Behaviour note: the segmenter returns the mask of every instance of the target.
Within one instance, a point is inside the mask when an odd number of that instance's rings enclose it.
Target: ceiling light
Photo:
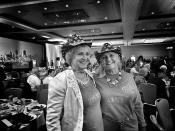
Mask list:
[[[109,40],[111,41],[107,40],[102,41],[104,42],[100,41],[94,41],[92,44],[92,46],[102,46],[102,43],[109,42],[107,43],[111,43],[111,45],[118,45],[116,46],[121,45],[123,45],[124,44],[123,40]]]
[[[86,20],[82,20],[84,19],[80,20],[80,22],[86,22]]]
[[[56,17],[59,17],[59,14],[56,14]]]
[[[33,39],[37,38],[35,37],[35,36],[31,38]]]
[[[48,25],[45,21],[44,25]]]
[[[48,41],[53,42],[59,41],[66,42],[67,42],[67,40],[60,38],[50,38],[52,39],[48,39]]]
[[[113,31],[112,34],[114,33]]]
[[[105,20],[109,19],[107,18],[109,17],[104,17]]]
[[[41,36],[45,38],[51,38],[48,36]]]
[[[44,10],[47,10],[47,7],[44,7]]]
[[[154,13],[156,12],[151,12],[152,15],[156,14]]]
[[[70,5],[66,4],[66,8],[70,7],[68,6]]]
[[[146,39],[145,38],[144,43],[158,43],[162,42],[166,40],[165,38],[159,38],[161,39],[154,38],[156,39]]]
[[[171,23],[167,22],[166,25],[169,26],[170,24]]]
[[[97,4],[100,4],[102,2],[99,0],[97,2]]]
[[[173,48],[171,45],[170,47],[166,47],[167,50],[172,50]]]
[[[22,13],[20,10],[17,11],[19,14]]]
[[[142,31],[145,31],[145,28],[143,28]]]
[[[68,21],[66,21],[62,23],[66,24],[69,24],[71,22]]]

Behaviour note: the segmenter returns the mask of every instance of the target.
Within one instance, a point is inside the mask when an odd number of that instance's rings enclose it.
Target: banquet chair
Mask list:
[[[169,91],[169,104],[171,108],[175,108],[175,86],[170,86],[168,87]]]
[[[162,131],[163,128],[161,127],[157,118],[157,107],[156,106],[152,104],[144,103],[143,105],[144,117],[147,124],[146,129],[148,131]]]
[[[140,87],[139,91],[141,92],[143,96],[142,95],[144,103],[153,104],[155,103],[156,98],[156,94],[157,86],[155,84],[147,83],[142,83],[138,86]]]
[[[4,93],[5,97],[8,98],[9,98],[9,96],[21,98],[22,96],[22,89],[20,88],[9,88],[5,90]]]
[[[170,111],[172,117],[173,123],[174,126],[175,124],[175,109],[171,108]]]
[[[158,110],[158,115],[160,118],[161,124],[165,131],[173,131],[175,130],[174,128],[173,121],[169,107],[169,104],[167,99],[159,98],[161,99],[157,99],[155,102],[155,104]]]

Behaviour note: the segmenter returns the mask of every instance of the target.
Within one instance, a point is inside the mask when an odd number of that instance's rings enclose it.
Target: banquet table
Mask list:
[[[44,109],[46,108],[46,105],[42,104],[39,104],[36,100],[21,98],[23,99],[14,98],[10,100],[6,99],[0,99],[0,129],[3,131],[39,131],[44,129],[45,125]]]

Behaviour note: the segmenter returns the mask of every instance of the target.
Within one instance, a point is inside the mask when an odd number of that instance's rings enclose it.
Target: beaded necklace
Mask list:
[[[81,76],[81,77],[76,77],[77,82],[80,83],[81,85],[86,85],[89,82],[90,79],[89,76],[86,73],[84,73],[84,76]],[[77,74],[77,73],[76,73]],[[77,76],[77,75],[76,75]],[[81,78],[81,79],[80,79]],[[83,78],[83,79],[82,79]]]
[[[118,76],[119,77],[113,80],[110,78],[106,76],[106,79],[107,83],[112,85],[116,86],[122,78],[121,73],[122,72],[119,72]]]

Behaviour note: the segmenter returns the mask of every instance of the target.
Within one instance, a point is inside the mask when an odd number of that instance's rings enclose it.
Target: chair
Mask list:
[[[149,131],[160,131],[161,129],[159,125],[159,121],[158,123],[156,116],[157,116],[157,107],[156,106],[152,104],[144,103],[143,105],[144,117],[147,124],[146,130]],[[154,121],[152,121],[153,115],[154,117]]]
[[[173,125],[175,125],[175,109],[170,109],[171,114],[173,122]]]
[[[170,107],[175,108],[175,86],[171,86],[167,87],[169,88],[169,101]]]
[[[5,90],[4,93],[5,97],[8,98],[10,96],[21,98],[22,94],[22,89],[20,88],[9,88]]]
[[[147,83],[141,83],[139,86],[140,89],[139,89],[143,96],[143,101],[146,103],[150,104],[154,104],[156,99],[156,94],[157,86],[155,84]]]
[[[169,106],[168,100],[161,98],[159,100],[158,98],[155,102],[155,104],[158,110],[158,115],[160,118],[161,123],[163,128],[164,128],[165,131],[173,131],[174,129],[173,121],[171,115],[170,111]]]

